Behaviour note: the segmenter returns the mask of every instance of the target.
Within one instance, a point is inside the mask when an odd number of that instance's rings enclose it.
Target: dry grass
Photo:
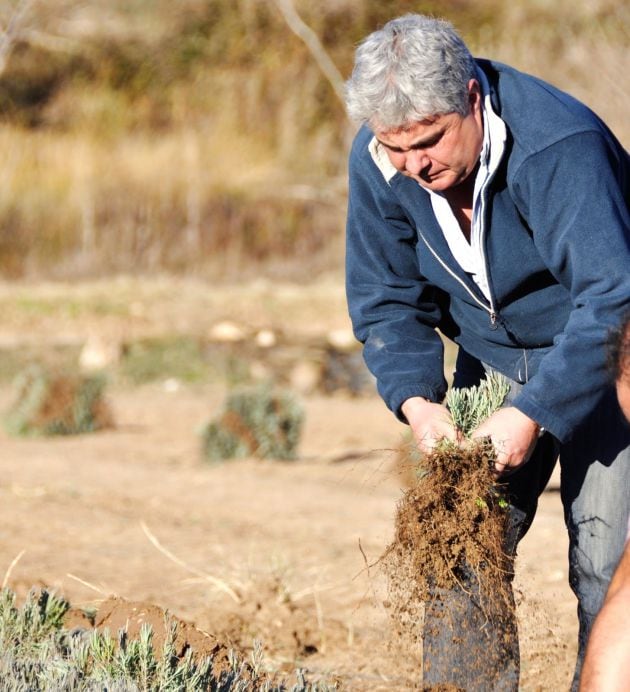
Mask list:
[[[0,145],[4,153],[0,171],[0,267],[7,276],[73,276],[116,271],[204,270],[215,276],[240,273],[248,263],[262,265],[275,276],[300,273],[306,256],[313,271],[341,267],[345,196],[346,124],[341,104],[305,46],[292,34],[272,0],[240,0],[236,3],[187,1],[175,17],[168,2],[109,3],[107,13],[96,2],[52,4],[42,0],[27,25],[32,52],[18,46],[13,71],[34,90],[49,90],[39,103],[8,110],[0,127]],[[610,0],[548,3],[483,1],[434,5],[437,12],[453,20],[476,53],[508,62],[549,80],[576,95],[600,113],[623,142],[630,142],[625,100],[628,92],[630,11]],[[351,0],[314,7],[304,2],[295,3],[344,75],[348,73],[356,41],[385,20],[402,12],[429,9],[403,0],[384,6],[371,0]]]
[[[630,145],[630,124],[627,117],[627,95],[630,90],[630,53],[627,49],[630,38],[630,9],[622,3],[606,0],[571,2],[560,0],[550,5],[542,2],[505,4],[503,23],[493,29],[487,28],[473,43],[478,53],[510,64],[547,80],[586,103],[605,120],[627,149]]]

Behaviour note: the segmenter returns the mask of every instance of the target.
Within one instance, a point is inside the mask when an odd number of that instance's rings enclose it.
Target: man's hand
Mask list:
[[[540,428],[536,422],[514,407],[507,407],[498,410],[479,426],[472,434],[471,438],[490,437],[497,454],[495,468],[497,475],[507,475],[516,470],[528,460],[538,439]]]
[[[401,409],[409,424],[420,449],[425,453],[429,452],[434,448],[438,441],[445,438],[458,442],[462,437],[455,427],[448,409],[444,406],[420,397],[412,397],[404,402]]]

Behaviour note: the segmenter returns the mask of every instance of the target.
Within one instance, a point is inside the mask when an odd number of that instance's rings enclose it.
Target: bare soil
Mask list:
[[[33,587],[46,586],[64,594],[74,606],[95,608],[113,626],[155,606],[158,619],[164,609],[215,639],[250,654],[255,639],[261,640],[267,668],[288,673],[300,665],[312,679],[337,680],[344,690],[410,690],[420,688],[417,666],[391,635],[386,578],[375,564],[393,538],[396,507],[405,486],[394,458],[405,428],[393,418],[376,395],[363,397],[304,395],[305,427],[297,461],[277,462],[249,459],[209,465],[201,459],[199,429],[221,408],[227,389],[221,384],[173,387],[157,383],[140,387],[116,386],[107,392],[117,427],[89,435],[41,439],[15,439],[0,431],[0,576],[22,597]],[[535,524],[520,545],[516,576],[524,690],[568,690],[575,652],[575,600],[566,583],[566,539],[555,477],[551,489],[543,494]],[[79,338],[94,330],[140,332],[143,324],[155,333],[205,327],[227,314],[230,295],[236,301],[234,311],[262,324],[261,306],[272,305],[269,322],[314,333],[346,326],[341,285],[284,288],[281,296],[265,286],[267,301],[247,308],[255,290],[223,293],[201,286],[171,290],[161,283],[158,291],[145,287],[139,319],[109,317],[103,323],[86,309],[81,320],[62,319],[64,338]],[[41,319],[15,313],[2,335],[3,343],[18,343],[21,337],[44,344],[58,332],[48,311]],[[13,395],[8,386],[0,387],[0,408],[5,411]],[[21,287],[22,294],[41,296],[41,287]],[[12,287],[4,286],[0,296],[9,304]]]

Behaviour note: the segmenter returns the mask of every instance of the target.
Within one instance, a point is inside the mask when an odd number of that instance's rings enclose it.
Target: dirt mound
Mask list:
[[[218,610],[215,617],[208,616],[213,634],[204,631],[151,603],[130,601],[116,596],[108,597],[92,617],[79,608],[70,608],[64,620],[64,628],[71,630],[82,629],[108,630],[114,638],[120,630],[126,630],[129,639],[137,639],[144,624],[150,625],[153,631],[153,646],[156,653],[161,652],[168,635],[169,624],[175,622],[177,626],[175,645],[176,655],[181,658],[191,649],[196,658],[213,657],[213,674],[217,677],[223,672],[230,670],[230,651],[246,664],[243,673],[246,677],[252,673],[248,662],[252,654],[254,642],[259,641],[265,657],[278,673],[265,673],[265,681],[283,683],[295,673],[295,662],[325,651],[326,646],[333,646],[347,636],[347,630],[342,624],[327,618],[325,627],[319,622],[315,610],[296,604],[284,589],[281,580],[271,579],[267,582],[258,582],[254,593],[229,612]]]
[[[151,626],[153,633],[153,648],[157,653],[161,652],[168,635],[169,623],[175,622],[177,626],[175,645],[177,656],[181,658],[191,649],[198,658],[213,657],[213,674],[217,676],[230,669],[229,652],[235,649],[233,645],[197,628],[192,624],[175,617],[160,607],[150,603],[129,601],[117,596],[111,596],[103,602],[94,616],[90,617],[82,610],[75,608],[69,610],[64,620],[64,628],[69,629],[90,629],[109,630],[111,636],[116,637],[120,629],[126,631],[130,639],[137,639],[144,624]]]
[[[222,641],[226,641],[238,651],[249,651],[255,639],[260,642],[267,658],[274,662],[274,666],[286,672],[293,670],[295,663],[316,655],[326,653],[327,648],[334,647],[346,640],[348,635],[347,627],[333,618],[318,616],[317,600],[313,608],[313,595],[309,593],[306,597],[297,599],[286,589],[282,579],[270,575],[267,579],[256,579],[255,587],[231,613],[219,612],[209,615],[210,627]]]

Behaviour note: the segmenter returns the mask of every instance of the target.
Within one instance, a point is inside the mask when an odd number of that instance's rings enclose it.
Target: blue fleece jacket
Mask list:
[[[584,105],[547,83],[496,62],[477,60],[489,81],[493,108],[508,127],[505,157],[491,184],[486,208],[484,249],[492,301],[488,301],[454,259],[433,212],[428,193],[414,181],[398,172],[387,182],[367,149],[373,135],[366,126],[357,133],[350,157],[346,268],[348,305],[356,336],[364,345],[364,356],[387,406],[403,421],[400,407],[406,399],[415,395],[441,402],[446,390],[443,368],[443,346],[436,327],[472,355],[515,380],[527,383],[513,405],[565,442],[595,406],[609,382],[606,366],[606,341],[611,328],[616,327],[630,304],[630,157],[603,122]]]

